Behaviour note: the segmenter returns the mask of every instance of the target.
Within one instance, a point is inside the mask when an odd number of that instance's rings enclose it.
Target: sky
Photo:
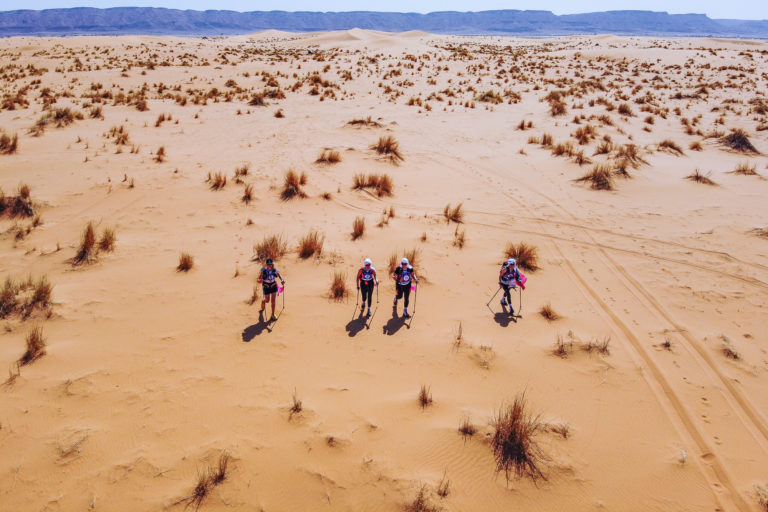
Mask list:
[[[565,0],[475,0],[471,2],[464,0],[390,0],[386,2],[353,0],[283,0],[279,2],[248,0],[219,0],[215,2],[199,0],[0,0],[0,10],[63,8],[81,6],[103,8],[121,6],[161,7],[198,10],[219,9],[242,11],[275,10],[298,11],[346,11],[361,10],[407,12],[428,12],[449,10],[460,11],[474,11],[500,9],[525,9],[547,10],[560,14],[591,12],[611,10],[642,10],[665,11],[672,13],[697,13],[706,14],[712,18],[768,19],[768,0],[674,0],[587,0],[583,1]]]

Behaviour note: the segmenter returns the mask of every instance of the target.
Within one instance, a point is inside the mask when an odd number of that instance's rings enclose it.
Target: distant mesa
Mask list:
[[[702,14],[672,14],[648,11],[613,11],[566,15],[556,15],[548,11],[503,10],[472,12],[434,12],[429,14],[361,11],[355,12],[305,12],[265,11],[243,12],[216,10],[202,11],[136,7],[121,7],[105,9],[84,8],[0,11],[0,36],[46,35],[50,36],[139,34],[144,35],[196,35],[200,36],[244,34],[267,30],[294,32],[350,31],[349,38],[364,38],[371,36],[362,31],[404,32],[412,36],[422,33],[471,35],[501,35],[546,36],[590,34],[681,36],[711,36],[764,39],[768,37],[768,20],[712,19]]]

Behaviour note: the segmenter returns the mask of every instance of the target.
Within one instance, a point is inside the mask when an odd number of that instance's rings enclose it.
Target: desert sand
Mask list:
[[[762,42],[601,36],[535,39],[353,31],[315,34],[264,33],[226,38],[117,37],[0,39],[0,129],[7,135],[0,170],[5,209],[0,220],[0,279],[4,280],[0,366],[9,373],[0,387],[0,511],[249,510],[442,510],[449,511],[564,510],[765,511],[768,498],[768,180],[768,44]],[[492,444],[497,413],[522,393],[538,425],[532,430],[544,479],[498,471]],[[287,286],[277,301],[277,323],[259,317],[257,245],[272,234],[282,238],[287,250],[276,259]],[[526,292],[514,294],[515,319],[499,305],[497,277],[509,243],[535,248],[538,270],[521,269],[528,278]],[[415,251],[420,282],[412,319],[393,316],[389,260]],[[372,258],[381,280],[371,319],[359,318],[354,277],[365,256]],[[322,252],[300,258],[299,240],[315,230],[323,241]],[[352,188],[359,174],[387,176],[392,188]],[[306,176],[293,198],[281,199],[286,172]],[[370,149],[382,137],[392,137],[403,160]],[[27,337],[40,328],[46,346],[24,357]],[[330,282],[340,271],[349,295],[329,299]],[[230,462],[215,483],[206,476],[223,458]],[[80,247],[88,222],[94,227],[95,246]],[[182,251],[194,258],[191,270],[177,270]],[[352,239],[353,221],[363,217],[363,236]],[[431,393],[431,403],[419,404],[421,386]],[[463,422],[476,427],[473,436],[458,432]],[[49,298],[39,281],[44,275],[52,287]],[[696,172],[715,184],[687,179]],[[548,304],[558,319],[540,314]]]

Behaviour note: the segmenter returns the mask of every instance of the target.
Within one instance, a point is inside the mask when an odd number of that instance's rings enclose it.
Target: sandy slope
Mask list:
[[[602,37],[535,40],[353,32],[301,35],[272,32],[251,37],[206,39],[148,38],[0,39],[0,66],[33,64],[49,72],[2,82],[5,94],[39,78],[26,94],[30,107],[0,111],[0,128],[21,138],[18,153],[0,156],[0,187],[10,196],[21,181],[29,184],[43,223],[19,241],[11,230],[29,219],[0,219],[0,278],[47,275],[54,285],[52,315],[7,316],[0,343],[0,363],[13,369],[32,325],[40,323],[48,340],[47,353],[0,388],[0,510],[183,510],[200,473],[225,450],[234,457],[228,477],[201,504],[205,510],[401,510],[425,483],[432,502],[445,510],[759,510],[759,486],[768,486],[768,369],[766,315],[768,300],[768,241],[749,232],[767,225],[768,180],[728,173],[740,162],[750,162],[764,175],[768,159],[726,151],[716,140],[684,134],[680,119],[701,116],[697,129],[745,128],[759,151],[768,152],[768,140],[748,102],[766,88],[765,45],[718,41]],[[548,458],[546,483],[498,475],[488,441],[496,409],[522,391],[544,423],[569,425],[568,439],[545,429],[536,436]],[[616,144],[636,143],[647,162],[607,193],[572,182],[588,170],[527,140],[549,132],[558,143],[589,122]],[[278,263],[287,281],[285,308],[274,326],[259,321],[258,305],[247,305],[260,263],[252,260],[253,244],[272,233],[283,234],[291,249]],[[505,245],[519,240],[538,247],[541,270],[531,273],[521,317],[513,323],[492,297]],[[347,272],[348,285],[364,257],[372,257],[384,281],[370,329],[356,316],[354,294],[339,304],[326,299],[333,271]],[[417,248],[426,282],[420,287],[413,322],[392,316],[392,285],[384,276],[391,252]],[[84,111],[85,119],[35,138],[26,131],[41,116],[40,88],[74,93],[55,102]],[[83,267],[69,264],[87,221],[117,229],[116,250]],[[102,119],[90,119],[82,96],[93,82],[126,94],[146,82],[149,111],[105,101]],[[566,99],[568,114],[554,119],[542,99],[561,77],[602,79],[609,88]],[[350,189],[354,174],[389,173],[395,186],[392,198]],[[288,96],[265,107],[248,106],[247,96],[264,88],[261,71],[274,75]],[[306,199],[279,200],[283,176],[290,167],[307,173]],[[395,167],[367,148],[383,134],[397,138],[406,161]],[[312,228],[326,235],[321,259],[299,260],[295,244]],[[195,106],[189,89],[227,91],[226,80],[235,79],[243,94]],[[453,246],[457,225],[443,219],[443,206],[463,202],[466,247]],[[463,105],[488,89],[520,93],[520,103]],[[665,113],[649,125],[634,98],[652,90]],[[248,162],[256,200],[246,205],[231,173]],[[290,86],[313,70],[337,85],[310,95],[311,85]],[[578,343],[610,337],[610,354],[586,353]],[[157,95],[160,82],[189,96],[186,107]],[[120,153],[106,131],[123,124],[131,141]],[[624,117],[589,98],[629,103],[636,116]],[[313,163],[323,148],[340,150],[343,162],[327,166]],[[195,266],[188,274],[175,272],[180,250],[194,254]],[[210,191],[205,176],[220,171],[230,178],[223,191]],[[576,343],[566,360],[551,354],[558,336]],[[709,187],[683,179],[697,167],[720,185]],[[670,100],[675,91],[693,92],[705,82],[711,92],[697,99]],[[352,242],[349,234],[356,215],[368,222],[364,239]],[[420,386],[430,385],[435,403],[423,411],[416,402]],[[480,431],[465,442],[456,428],[467,415]],[[656,149],[663,139],[675,139],[685,151],[680,157]],[[563,318],[550,323],[536,312],[548,301]],[[495,74],[516,64],[526,72],[506,83]],[[345,123],[369,115],[381,128],[354,128]],[[254,48],[286,49],[277,57],[241,53]],[[609,114],[616,126],[572,117]],[[581,148],[596,162],[609,161],[594,152],[600,138]],[[619,69],[622,60],[651,66],[636,73]],[[303,401],[303,413],[290,417],[293,391]],[[450,493],[442,499],[434,492],[442,478],[450,480]],[[109,56],[122,56],[134,64],[106,68]],[[426,98],[447,88],[458,93],[441,101]],[[722,354],[724,339],[741,357],[735,361]],[[377,228],[382,211],[392,206],[396,216]],[[407,99],[419,96],[433,109],[407,105]],[[145,71],[138,61],[172,61]],[[152,158],[160,145],[168,155],[162,164]],[[55,72],[72,66],[77,56],[87,69]],[[532,130],[515,129],[522,119],[534,121]],[[703,152],[687,150],[693,141],[702,141]],[[464,56],[444,47],[465,44]],[[161,112],[173,117],[155,128]],[[465,340],[453,343],[460,323]],[[187,52],[188,67],[173,59]]]

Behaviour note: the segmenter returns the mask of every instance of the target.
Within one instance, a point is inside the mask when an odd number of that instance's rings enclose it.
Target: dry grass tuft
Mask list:
[[[713,180],[709,178],[710,172],[706,175],[701,174],[697,168],[693,173],[689,175],[684,178],[695,182],[713,186],[717,184]]]
[[[562,337],[563,336],[558,335],[554,348],[552,350],[552,354],[564,359],[568,357],[573,348],[572,342],[565,342]]]
[[[103,232],[101,237],[98,242],[98,246],[99,250],[106,252],[113,252],[116,240],[116,234],[114,228],[105,228]]]
[[[566,423],[560,423],[556,424],[552,424],[548,425],[548,430],[559,435],[564,439],[567,439],[570,433],[570,426]]]
[[[355,190],[363,190],[369,188],[371,188],[375,190],[378,197],[391,196],[393,188],[393,182],[391,177],[387,174],[371,174],[367,175],[363,173],[358,173],[353,178],[353,184],[352,188]]]
[[[741,129],[735,129],[728,135],[720,138],[720,142],[727,147],[735,151],[747,153],[759,153],[749,139],[747,133]]]
[[[370,148],[375,150],[379,154],[386,156],[393,163],[397,163],[404,160],[404,159],[399,149],[399,143],[391,136],[387,136],[385,137],[380,137],[377,143],[371,146]]]
[[[75,256],[72,261],[73,265],[88,264],[94,261],[96,254],[96,237],[93,222],[89,222],[83,232],[81,239],[80,245]]]
[[[252,201],[253,197],[253,185],[251,184],[246,184],[243,191],[243,195],[241,199],[243,203],[248,204]]]
[[[538,262],[538,252],[536,246],[530,245],[524,242],[520,242],[516,244],[513,242],[509,242],[504,252],[507,258],[514,258],[518,266],[519,267],[533,272],[539,269]]]
[[[346,275],[340,271],[336,271],[333,276],[329,292],[329,298],[336,301],[340,301],[344,299],[348,296],[348,289],[346,283]]]
[[[315,162],[315,163],[332,164],[340,162],[342,161],[341,155],[338,151],[332,150],[324,150],[321,154]]]
[[[444,209],[443,214],[445,218],[448,222],[452,221],[458,223],[462,223],[464,218],[463,203],[458,203],[455,207],[451,207],[451,205],[447,204]]]
[[[295,197],[306,198],[307,196],[302,187],[307,181],[306,174],[302,172],[300,176],[293,170],[289,170],[285,175],[283,189],[281,193],[281,199],[285,201],[292,199]]]
[[[365,221],[364,217],[356,217],[353,223],[353,230],[351,234],[352,240],[356,240],[363,237],[365,230]]]
[[[670,139],[666,139],[657,145],[658,150],[662,151],[666,151],[675,155],[680,156],[685,155],[682,149],[677,143]]]
[[[528,475],[534,482],[539,479],[547,480],[541,468],[545,460],[544,454],[535,441],[534,436],[541,426],[538,416],[532,416],[527,410],[527,404],[524,392],[514,398],[512,403],[501,407],[496,416],[494,423],[495,431],[491,441],[496,462],[497,471],[504,471],[508,482],[512,472],[517,479]]]
[[[737,167],[731,172],[732,174],[747,175],[754,176],[759,174],[756,171],[756,165],[751,165],[747,162],[742,162],[737,165]]]
[[[190,270],[194,267],[194,258],[191,254],[183,251],[180,255],[178,264],[177,269],[178,272],[186,272]]]
[[[547,303],[541,307],[539,311],[540,315],[549,321],[554,321],[559,319],[561,317],[553,309],[550,303]]]
[[[302,412],[303,408],[302,400],[297,397],[296,389],[295,388],[292,397],[292,403],[289,409],[290,415],[289,413],[289,418],[293,416]]]
[[[695,141],[690,143],[689,148],[690,150],[695,151],[703,151],[703,147],[700,141]]]
[[[0,130],[0,154],[4,154],[8,155],[17,152],[18,148],[18,137],[17,133],[12,136],[8,135],[4,130]]]
[[[477,432],[477,427],[473,424],[468,416],[465,416],[462,421],[458,429],[459,432],[465,439],[474,436]]]
[[[298,254],[301,259],[306,259],[315,255],[320,256],[322,252],[324,241],[324,237],[318,232],[313,230],[299,240]]]
[[[412,502],[406,504],[404,508],[405,512],[441,512],[442,509],[430,501],[426,485],[423,485],[419,490],[416,496]]]
[[[227,182],[227,178],[225,174],[221,172],[216,172],[215,174],[209,177],[208,182],[209,180],[211,190],[221,190],[226,186]]]
[[[287,251],[287,242],[283,239],[282,235],[272,235],[268,236],[265,236],[260,243],[254,245],[253,250],[253,261],[264,261],[269,258],[276,260],[280,259]]]
[[[433,401],[431,392],[431,388],[425,385],[422,385],[418,396],[418,401],[422,409],[432,405]]]
[[[46,354],[45,347],[45,339],[42,330],[42,326],[38,325],[33,327],[26,337],[26,350],[19,360],[19,365],[26,365],[31,363]]]
[[[594,166],[591,171],[574,180],[577,182],[590,182],[590,187],[594,190],[612,190],[614,189],[612,169],[608,166],[599,164]]]
[[[586,343],[583,343],[581,347],[585,352],[591,353],[595,351],[603,355],[609,355],[610,353],[609,345],[611,337],[606,337],[601,340],[593,339]]]
[[[364,119],[354,119],[346,123],[348,125],[356,126],[375,127],[377,128],[383,126],[376,121],[372,120],[371,116],[368,116]]]
[[[229,463],[231,462],[232,457],[225,451],[221,453],[218,462],[217,467],[212,469],[210,473],[211,477],[210,479],[213,486],[218,485],[223,482],[226,478],[228,474]]]
[[[724,341],[721,347],[723,354],[730,359],[737,360],[741,359],[740,354],[731,346],[729,342]]]
[[[166,154],[165,148],[166,147],[162,146],[160,147],[159,147],[155,155],[155,161],[159,163],[165,162]]]

